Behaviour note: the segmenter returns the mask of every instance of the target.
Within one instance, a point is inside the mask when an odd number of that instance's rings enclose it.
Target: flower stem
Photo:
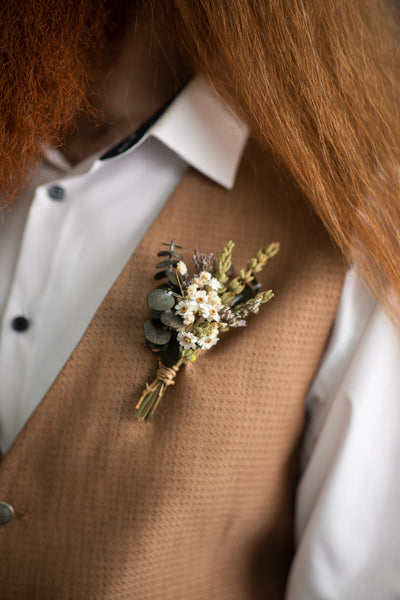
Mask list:
[[[174,385],[176,375],[182,364],[182,358],[172,367],[165,367],[160,360],[154,381],[150,385],[146,384],[145,390],[143,392],[136,407],[136,418],[141,421],[148,422],[152,419],[165,392],[168,386]]]

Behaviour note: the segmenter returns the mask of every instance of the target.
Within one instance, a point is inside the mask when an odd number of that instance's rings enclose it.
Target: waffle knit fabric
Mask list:
[[[226,191],[193,170],[189,170],[108,294],[60,375],[0,465],[0,498],[29,516],[15,520],[0,530],[0,597],[4,600],[249,600],[282,598],[293,549],[293,508],[299,441],[304,423],[304,398],[319,361],[337,309],[346,268],[302,196],[253,141],[245,152],[234,191]],[[135,421],[135,405],[145,382],[153,380],[156,358],[145,348],[142,327],[149,315],[145,296],[154,286],[154,265],[161,243],[173,239],[182,246],[188,264],[193,248],[218,253],[229,239],[235,240],[234,263],[240,269],[257,250],[273,241],[281,242],[281,250],[262,273],[263,289],[274,288],[276,295],[245,328],[226,333],[219,344],[179,372],[175,386],[169,388],[151,425]]]

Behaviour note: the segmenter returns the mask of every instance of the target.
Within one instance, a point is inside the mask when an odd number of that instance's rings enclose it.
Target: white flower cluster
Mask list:
[[[219,341],[218,334],[218,327],[217,323],[212,323],[211,331],[206,335],[199,337],[194,334],[194,333],[181,330],[178,333],[177,338],[181,346],[186,350],[194,349],[200,348],[205,350],[209,349],[215,345]]]
[[[183,330],[179,331],[177,337],[180,344],[185,350],[200,348],[203,349],[209,349],[218,342],[218,323],[220,320],[219,312],[223,306],[217,290],[221,287],[220,282],[207,271],[202,271],[198,276],[194,277],[186,289],[186,297],[175,306],[176,314],[181,316],[186,327],[192,325],[198,317],[202,317],[206,321],[212,324],[206,335],[200,337],[189,331]]]

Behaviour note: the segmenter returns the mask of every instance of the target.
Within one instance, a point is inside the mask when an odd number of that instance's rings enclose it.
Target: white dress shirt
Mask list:
[[[397,474],[400,463],[400,339],[397,330],[363,286],[353,270],[348,271],[333,331],[321,365],[307,397],[310,420],[304,447],[305,469],[297,492],[296,521],[298,547],[290,578],[287,600],[398,600],[400,596],[400,479]]]
[[[0,228],[0,447],[6,452],[59,373],[82,336],[100,304],[189,164],[224,187],[232,188],[247,136],[247,129],[199,79],[188,85],[140,140],[122,152],[104,160],[97,154],[72,168],[58,151],[47,148],[46,158],[11,211],[3,211]],[[349,271],[330,343],[306,401],[311,416],[304,447],[304,472],[298,489],[296,512],[298,548],[290,576],[287,599],[384,600],[400,598],[400,526],[396,518],[400,490],[396,468],[400,453],[400,343],[394,328],[365,290],[353,271]]]

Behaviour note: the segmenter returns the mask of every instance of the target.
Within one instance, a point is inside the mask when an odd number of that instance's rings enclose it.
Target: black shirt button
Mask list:
[[[17,316],[19,317],[15,317],[12,321],[12,327],[14,331],[19,332],[23,332],[27,330],[29,328],[30,324],[29,320],[26,317],[22,316]]]
[[[13,507],[7,503],[3,501],[0,501],[0,526],[4,526],[8,524],[13,520],[15,513]]]
[[[52,185],[48,190],[48,194],[51,199],[58,201],[64,200],[66,193],[64,188],[58,185]]]

